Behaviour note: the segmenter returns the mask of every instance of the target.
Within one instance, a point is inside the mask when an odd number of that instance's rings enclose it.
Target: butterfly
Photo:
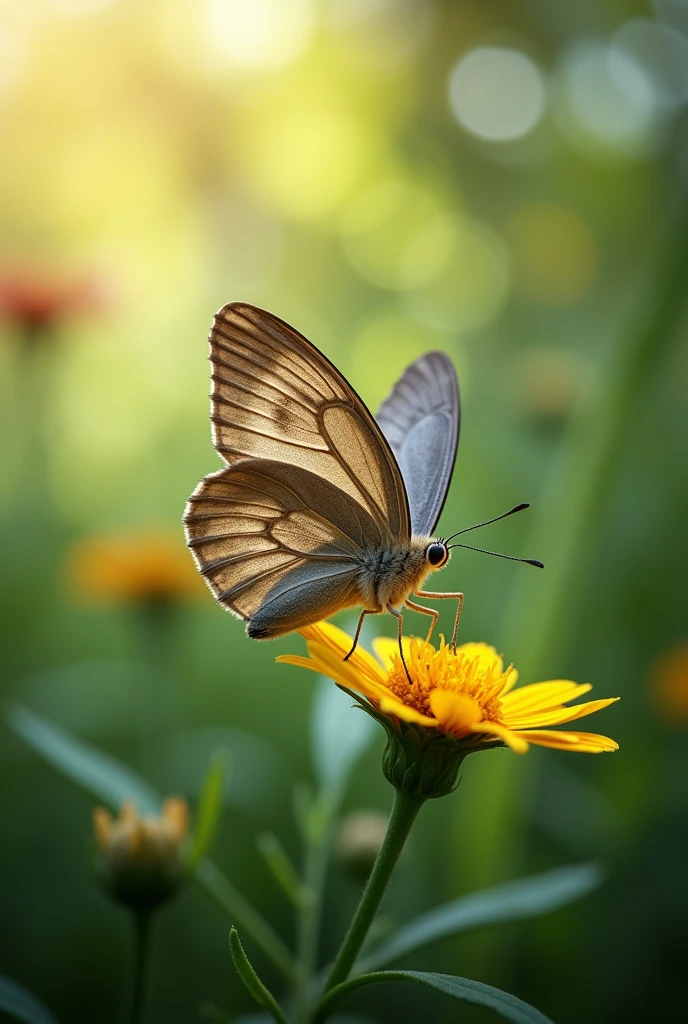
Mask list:
[[[440,612],[413,602],[412,597],[458,601],[452,641],[455,646],[464,594],[422,590],[423,582],[449,562],[451,541],[433,536],[451,481],[459,437],[460,405],[457,375],[447,354],[431,351],[408,367],[374,418],[347,380],[313,344],[277,316],[246,303],[229,303],[216,314],[210,334],[212,440],[227,466],[205,477],[189,499],[184,518],[186,538],[198,568],[219,603],[246,623],[249,637],[268,640],[319,621],[349,607],[361,608],[351,656],[367,615],[389,612],[396,617],[401,657],[402,609],[406,607],[431,617],[429,639]],[[522,503],[505,516],[528,506]]]

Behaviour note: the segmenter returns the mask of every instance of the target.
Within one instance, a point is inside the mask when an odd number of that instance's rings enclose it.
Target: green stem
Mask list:
[[[336,959],[325,987],[325,992],[346,980],[364,942],[384,895],[394,869],[416,817],[425,799],[396,788],[394,800],[385,838],[351,924]]]
[[[282,940],[267,922],[211,861],[203,859],[199,862],[194,871],[194,879],[222,908],[243,931],[251,936],[287,980],[295,984],[297,977],[297,966],[290,952]]]
[[[150,947],[150,940],[152,916],[151,912],[134,912],[132,916],[134,932],[133,945],[133,971],[129,1009],[127,1020],[130,1024],[141,1024],[144,1018],[145,1010],[147,981],[149,973]]]

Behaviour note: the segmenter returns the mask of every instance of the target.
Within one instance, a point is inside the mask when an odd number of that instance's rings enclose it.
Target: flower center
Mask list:
[[[386,684],[392,693],[406,705],[425,715],[433,715],[430,706],[430,694],[436,690],[446,690],[462,696],[463,718],[473,723],[483,720],[500,721],[501,704],[498,695],[502,688],[505,674],[501,672],[493,665],[487,665],[480,657],[465,654],[459,649],[456,653],[442,640],[439,650],[435,650],[432,645],[412,638],[408,652],[405,656],[411,680],[407,676],[400,658],[396,656],[387,678]]]

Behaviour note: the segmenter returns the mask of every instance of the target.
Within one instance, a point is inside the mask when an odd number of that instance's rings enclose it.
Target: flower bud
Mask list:
[[[160,816],[140,816],[133,802],[123,804],[118,818],[114,818],[105,808],[97,807],[94,811],[94,831],[99,853],[99,875],[112,898],[138,912],[147,912],[171,898],[185,879],[185,865],[180,851],[188,829],[188,807],[186,801],[180,798],[172,797],[165,800]]]
[[[386,778],[396,788],[424,799],[438,798],[450,794],[456,787],[459,767],[471,748],[455,740],[453,736],[441,733],[432,733],[416,724],[401,721],[397,723],[379,718],[386,730],[388,739],[382,758],[382,768]]]
[[[357,880],[365,881],[369,876],[385,837],[387,826],[387,817],[377,810],[362,810],[348,815],[341,822],[336,842],[335,851],[339,860]]]

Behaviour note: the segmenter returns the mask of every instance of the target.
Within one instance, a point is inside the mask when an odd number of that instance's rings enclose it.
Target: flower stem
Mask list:
[[[385,838],[349,929],[340,949],[325,987],[325,992],[346,980],[362,946],[382,900],[394,869],[416,817],[424,802],[424,798],[395,788],[395,796]]]
[[[133,970],[129,1008],[127,1016],[128,1024],[141,1024],[144,1018],[145,1009],[147,980],[149,972],[151,921],[151,912],[134,912],[132,916],[134,930],[133,947]]]

